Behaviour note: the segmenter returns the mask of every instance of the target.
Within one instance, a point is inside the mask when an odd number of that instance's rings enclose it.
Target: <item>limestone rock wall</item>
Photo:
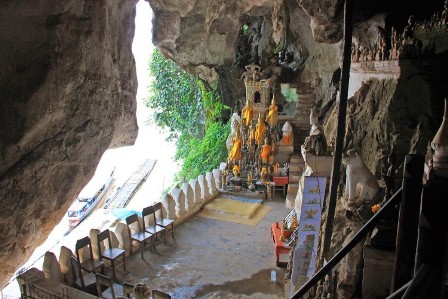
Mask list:
[[[135,0],[90,1],[62,0],[58,1],[2,1],[0,5],[0,196],[0,287],[4,284],[19,266],[25,262],[35,248],[61,219],[68,207],[80,190],[92,177],[103,152],[108,148],[132,144],[136,138],[137,128],[135,114],[136,106],[135,97],[137,84],[134,61],[131,48],[134,32]]]

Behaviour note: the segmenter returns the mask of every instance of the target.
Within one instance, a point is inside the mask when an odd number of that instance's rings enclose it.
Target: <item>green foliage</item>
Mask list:
[[[156,124],[163,128],[169,128],[170,132],[169,140],[175,139],[177,148],[175,158],[181,165],[178,177],[189,179],[194,178],[209,171],[218,166],[220,162],[226,160],[227,152],[225,142],[230,130],[229,125],[220,121],[223,110],[230,108],[223,105],[216,91],[210,90],[204,83],[194,76],[183,71],[170,60],[164,58],[160,52],[155,50],[149,63],[150,73],[154,79],[150,89],[151,96],[145,101],[146,105],[154,110],[153,118]]]
[[[249,30],[249,26],[247,24],[243,24],[243,26],[241,28],[241,32],[243,36],[246,36],[248,34]]]
[[[202,99],[201,87],[198,84],[198,80],[193,76],[183,71],[176,65],[171,60],[165,59],[159,51],[155,50],[152,55],[149,66],[150,70],[150,74],[154,79],[150,87],[150,92],[151,96],[146,100],[146,105],[154,110],[154,120],[157,125],[163,128],[169,128],[171,139],[177,137],[179,133],[199,137],[203,134],[202,127],[205,121],[204,109]]]
[[[225,142],[227,137],[230,132],[230,128],[229,124],[223,124],[219,122],[213,122],[208,125],[205,136],[202,138],[189,138],[185,135],[181,135],[177,144],[176,160],[183,160],[181,170],[178,175],[181,178],[191,179],[207,172],[218,166],[220,162],[225,161],[227,157],[227,151]]]

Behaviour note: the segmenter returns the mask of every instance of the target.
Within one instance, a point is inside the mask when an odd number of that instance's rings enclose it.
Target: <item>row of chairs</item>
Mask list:
[[[122,265],[124,271],[126,271],[125,250],[117,247],[113,247],[110,230],[106,229],[96,235],[97,252],[95,252],[98,258],[94,256],[91,238],[87,236],[81,239],[77,240],[75,247],[75,254],[70,263],[77,265],[72,269],[78,269],[77,277],[80,277],[80,287],[86,290],[86,285],[83,278],[85,272],[95,274],[98,288],[99,281],[108,281],[102,276],[105,272],[105,268],[111,269],[112,273],[113,281],[117,281],[116,274],[116,269]],[[142,221],[140,222],[138,215],[134,214],[126,218],[126,222],[130,241],[130,254],[133,254],[133,243],[137,242],[143,259],[143,249],[150,246],[156,252],[156,245],[167,241],[167,234],[171,233],[172,238],[174,239],[174,220],[163,217],[163,205],[159,202],[151,206],[144,208],[142,212]]]
[[[136,214],[131,215],[126,218],[126,222],[131,243],[130,250],[132,255],[133,247],[135,247],[141,250],[141,256],[144,260],[143,249],[150,246],[155,251],[157,251],[155,246],[161,243],[166,243],[167,239],[167,235],[170,231],[173,239],[174,239],[174,220],[166,218],[164,218],[162,204],[159,202],[151,206],[144,208],[142,212],[142,223],[140,223],[138,215]],[[134,240],[139,246],[133,246]]]
[[[116,276],[115,269],[121,265],[123,265],[123,270],[126,271],[125,256],[125,250],[120,248],[112,247],[111,232],[107,229],[97,235],[98,252],[97,253],[99,259],[95,259],[93,253],[91,239],[87,236],[81,239],[77,240],[75,247],[76,261],[78,264],[79,274],[82,278],[82,271],[85,271],[89,273],[98,273],[99,268],[103,274],[104,272],[104,268],[108,268],[112,271],[113,279],[116,280]],[[103,261],[106,260],[110,262],[110,267]],[[82,279],[80,283],[84,284]],[[82,285],[83,289],[86,285]],[[87,249],[87,254],[84,253]]]

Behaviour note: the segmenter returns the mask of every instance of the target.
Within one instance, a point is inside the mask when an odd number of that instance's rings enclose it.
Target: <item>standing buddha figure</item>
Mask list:
[[[258,121],[257,126],[256,124],[255,137],[256,145],[259,146],[263,145],[265,132],[266,132],[266,126],[264,123],[264,122],[261,117],[261,114],[259,114]]]
[[[248,99],[246,102],[246,106],[242,109],[242,113],[244,120],[244,124],[246,128],[249,126],[252,120],[254,112],[253,109],[253,108],[250,104]]]
[[[240,135],[240,133],[238,129],[236,132],[236,136],[234,137],[233,142],[232,148],[229,154],[229,159],[232,161],[238,161],[241,159],[242,155],[242,145],[243,141]]]
[[[270,104],[268,114],[265,119],[271,128],[275,128],[277,126],[278,120],[277,114],[278,108],[277,104],[276,106],[275,103],[275,96],[273,96],[272,99],[271,106]]]

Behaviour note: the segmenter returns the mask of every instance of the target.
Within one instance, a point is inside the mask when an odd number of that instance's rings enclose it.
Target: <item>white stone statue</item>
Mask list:
[[[230,152],[233,146],[233,139],[235,138],[236,134],[236,132],[240,130],[241,118],[238,114],[239,113],[234,112],[230,119],[231,123],[231,131],[226,141],[226,146],[228,150],[228,152]]]
[[[372,173],[367,167],[362,159],[360,153],[356,150],[349,150],[342,158],[343,165],[346,165],[346,184],[345,195],[348,196],[348,200],[353,202],[356,198],[356,191],[357,187],[360,188],[359,196],[357,201],[369,200],[373,199],[380,189],[379,185],[376,179]]]
[[[316,155],[326,155],[327,151],[327,144],[323,128],[320,124],[318,120],[319,110],[312,107],[310,115],[310,123],[311,127],[310,134],[305,140],[304,144],[302,146],[302,152],[309,152]]]
[[[280,140],[280,144],[287,145],[292,145],[293,143],[293,129],[290,123],[288,121],[286,122],[285,122],[282,128],[282,139]]]

